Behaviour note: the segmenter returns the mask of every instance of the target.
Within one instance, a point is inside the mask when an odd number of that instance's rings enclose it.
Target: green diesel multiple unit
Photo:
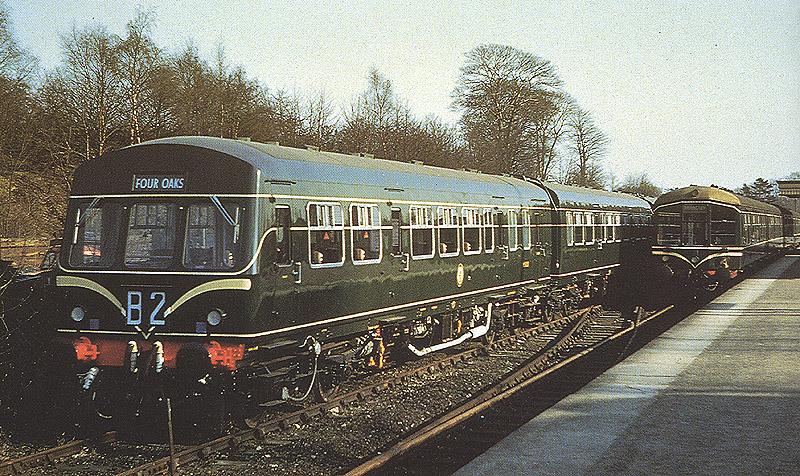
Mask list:
[[[665,264],[675,275],[684,280],[695,281],[710,289],[715,289],[720,280],[730,279],[759,260],[783,248],[797,246],[799,234],[797,223],[799,218],[789,210],[713,187],[691,186],[664,193],[653,205],[653,222],[656,229],[656,242],[652,248],[653,255],[660,257]]]
[[[243,141],[201,137],[179,137],[152,141],[112,152],[79,166],[74,177],[56,282],[60,312],[57,331],[75,348],[83,387],[95,393],[114,382],[117,387],[168,373],[184,372],[203,382],[209,368],[222,369],[249,400],[322,398],[356,366],[382,366],[386,357],[422,355],[474,338],[489,339],[494,331],[522,323],[552,318],[586,297],[603,292],[610,274],[649,253],[650,204],[633,196],[478,173]]]

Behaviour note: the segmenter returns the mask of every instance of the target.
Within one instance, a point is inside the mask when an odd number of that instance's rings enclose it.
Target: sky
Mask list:
[[[481,44],[504,44],[549,60],[556,68],[565,88],[608,136],[609,144],[603,164],[619,184],[626,176],[646,173],[655,184],[664,188],[713,184],[735,188],[759,178],[780,179],[800,170],[800,0],[724,1],[555,1],[449,0],[379,1],[167,0],[151,1],[94,0],[4,1],[18,44],[40,60],[41,71],[53,70],[61,61],[60,37],[75,29],[103,25],[112,33],[125,36],[125,25],[140,11],[154,11],[156,20],[152,33],[157,46],[176,53],[192,41],[211,63],[220,44],[230,65],[243,67],[250,78],[271,89],[311,96],[323,92],[342,109],[367,87],[367,72],[373,67],[391,81],[395,94],[419,119],[431,114],[453,125],[460,117],[451,109],[452,94],[467,52]]]

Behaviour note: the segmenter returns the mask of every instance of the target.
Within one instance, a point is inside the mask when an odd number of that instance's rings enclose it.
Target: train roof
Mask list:
[[[556,206],[567,208],[571,206],[600,209],[649,209],[648,202],[630,195],[541,182],[506,176],[495,175],[359,156],[239,140],[197,136],[185,136],[157,139],[130,146],[85,163],[76,171],[73,193],[77,195],[107,194],[129,192],[132,176],[151,172],[179,174],[192,164],[189,158],[197,151],[209,159],[208,163],[222,163],[214,170],[192,172],[202,175],[202,179],[193,181],[192,188],[185,190],[194,193],[233,193],[246,182],[241,179],[234,188],[228,181],[235,182],[237,174],[242,175],[245,167],[251,177],[259,174],[267,189],[255,188],[249,192],[274,193],[286,184],[302,184],[304,195],[325,197],[350,197],[357,186],[360,198],[385,197],[388,191],[397,194],[397,201],[402,200],[406,191],[415,191],[408,199],[441,202],[446,202],[449,195],[455,203],[491,203],[512,206],[550,206],[551,194]],[[115,173],[117,192],[109,191],[112,184],[97,179]]]
[[[654,209],[661,206],[677,202],[692,201],[707,201],[734,206],[742,211],[747,211],[776,214],[780,214],[780,210],[776,206],[772,205],[721,189],[714,187],[692,185],[690,186],[666,192],[657,199],[653,206]]]
[[[775,206],[780,210],[781,214],[785,216],[786,217],[791,217],[791,218],[800,220],[800,212],[798,212],[792,209],[787,207],[780,204],[776,204]]]
[[[430,201],[447,201],[445,197],[452,196],[455,201],[470,203],[462,197],[471,197],[475,200],[485,202],[487,197],[506,202],[510,205],[519,206],[523,200],[530,204],[547,204],[549,200],[546,192],[541,186],[513,178],[431,166],[420,163],[412,163],[323,151],[311,148],[304,149],[282,146],[277,144],[192,136],[152,140],[140,145],[177,144],[214,150],[249,163],[253,168],[260,170],[263,178],[274,183],[299,182],[313,195],[316,189],[320,196],[350,196],[354,186],[361,188],[360,193],[368,193],[371,187],[374,193],[384,197],[387,190],[397,194],[398,200],[402,199],[404,192],[414,190],[414,200],[426,200],[425,195],[431,192],[441,198]],[[362,198],[371,198],[369,193]]]
[[[558,199],[557,207],[568,208],[572,206],[584,208],[613,208],[620,207],[634,209],[650,210],[650,203],[643,199],[634,195],[610,191],[591,189],[548,182],[544,182],[545,186],[554,191]]]

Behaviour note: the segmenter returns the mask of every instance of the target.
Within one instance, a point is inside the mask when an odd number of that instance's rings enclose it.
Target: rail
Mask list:
[[[575,347],[579,335],[590,326],[591,315],[594,309],[585,312],[579,323],[551,344],[548,350],[536,356],[516,371],[472,399],[416,430],[379,454],[347,472],[344,476],[362,476],[374,474],[384,474],[384,468],[413,449],[425,443],[464,422],[483,413],[491,407],[529,386],[536,383],[594,352],[611,341],[628,337],[629,341],[625,346],[623,352],[627,352],[630,342],[635,338],[639,326],[651,321],[671,310],[673,306],[667,307],[642,319],[641,311],[636,318],[627,328],[614,330],[610,328],[599,331],[593,330],[595,342],[590,345],[577,345],[583,350],[564,352],[567,347]],[[559,354],[568,353],[567,357],[559,356]]]
[[[105,445],[115,442],[117,439],[117,434],[114,430],[94,439],[88,439],[78,440],[33,454],[12,460],[0,463],[0,476],[27,474],[32,469],[47,464],[51,464],[58,459],[80,453],[85,447]]]
[[[122,472],[117,476],[148,476],[168,472],[173,464],[179,466],[209,457],[213,453],[233,448],[245,442],[255,439],[265,439],[270,432],[280,430],[293,424],[305,422],[317,415],[326,413],[337,407],[342,407],[354,402],[366,400],[372,394],[376,394],[413,376],[433,373],[492,349],[502,348],[523,337],[531,337],[568,326],[581,316],[580,312],[517,333],[497,340],[488,346],[474,348],[430,362],[351,392],[335,397],[329,402],[310,406],[295,412],[268,420],[251,429],[243,430],[233,434],[221,437],[203,444],[191,447],[177,453],[172,458],[168,456]]]

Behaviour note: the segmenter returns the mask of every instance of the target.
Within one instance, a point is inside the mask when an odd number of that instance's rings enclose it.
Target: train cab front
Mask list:
[[[87,166],[96,165],[97,181],[108,177],[110,163],[86,164],[76,174],[76,188],[87,188],[96,193],[72,193],[56,275],[57,333],[74,347],[82,387],[93,392],[104,386],[124,393],[135,386],[144,391],[179,381],[199,382],[212,373],[230,373],[244,357],[246,343],[240,335],[255,307],[251,296],[258,285],[252,222],[253,199],[246,194],[216,193],[190,188],[201,179],[193,174],[188,160],[178,161],[178,169],[159,173],[151,158],[144,171],[131,169],[127,185],[109,187],[96,194],[98,186],[87,186]],[[202,182],[207,189],[216,185],[209,179]]]
[[[737,275],[742,255],[742,247],[737,245],[737,213],[735,209],[710,202],[683,202],[665,204],[655,208],[653,220],[656,232],[655,242],[652,248],[653,256],[660,259],[663,266],[655,271],[679,282],[694,287],[701,287],[710,291],[715,290],[719,283],[731,279]]]

